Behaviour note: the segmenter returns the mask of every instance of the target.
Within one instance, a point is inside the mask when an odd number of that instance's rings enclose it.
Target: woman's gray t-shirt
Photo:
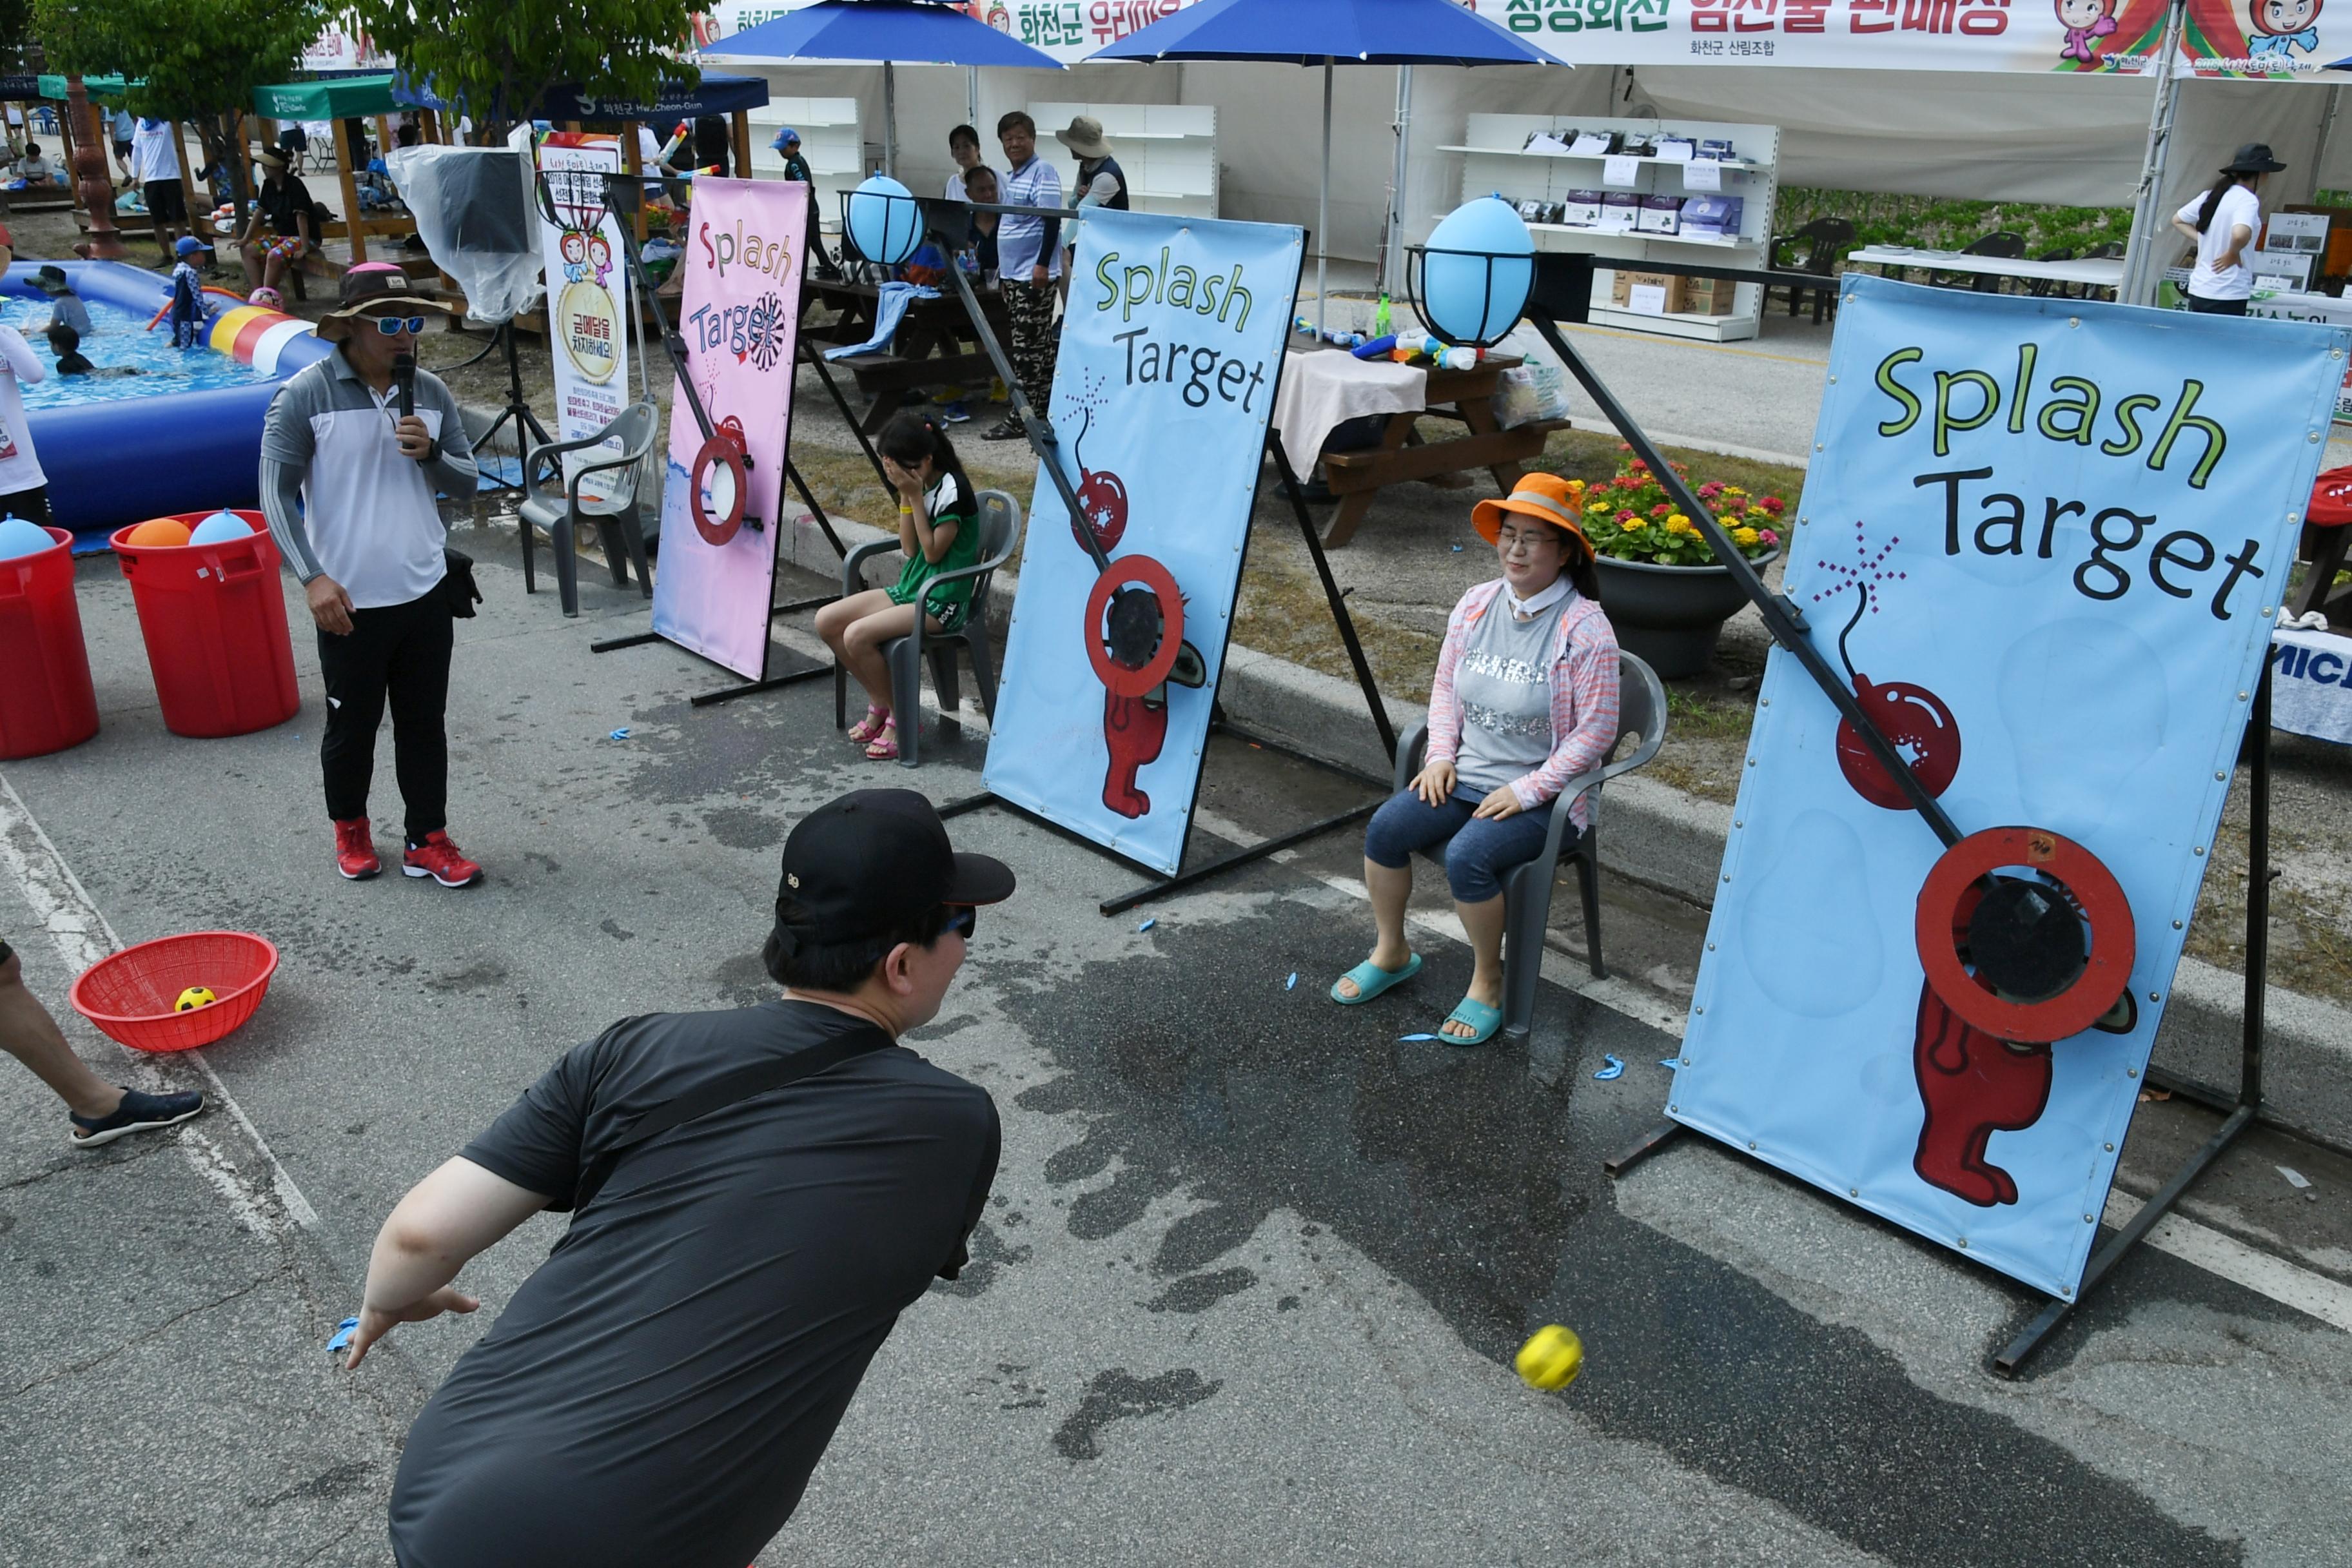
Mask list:
[[[1507,593],[1497,593],[1488,610],[1472,626],[1467,644],[1455,667],[1454,685],[1462,716],[1462,733],[1456,754],[1457,793],[1483,796],[1535,771],[1549,756],[1553,746],[1550,679],[1562,616],[1579,596],[1572,591],[1523,622],[1511,613]]]

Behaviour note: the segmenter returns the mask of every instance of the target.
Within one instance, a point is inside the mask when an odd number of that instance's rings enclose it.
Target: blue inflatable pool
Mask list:
[[[55,521],[76,533],[79,547],[99,546],[110,530],[161,515],[257,505],[259,441],[267,409],[282,380],[331,351],[307,322],[280,312],[207,296],[208,304],[225,307],[211,318],[204,362],[131,378],[58,378],[26,392],[26,425],[47,481]],[[170,353],[164,327],[144,335],[142,325],[169,301],[169,283],[162,275],[117,263],[19,261],[0,280],[8,321],[19,326],[45,364],[54,363],[41,333],[47,309],[27,309],[23,300],[48,301],[32,280],[42,265],[60,266],[100,328],[81,351],[101,366],[132,362],[155,371],[154,355]]]

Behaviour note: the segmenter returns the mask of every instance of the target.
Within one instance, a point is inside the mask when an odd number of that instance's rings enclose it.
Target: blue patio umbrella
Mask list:
[[[734,60],[775,59],[878,62],[885,68],[885,171],[895,174],[895,63],[1064,68],[1056,58],[977,21],[941,0],[821,0],[816,3],[713,42],[698,52],[706,58]]]
[[[1318,325],[1322,323],[1328,210],[1333,67],[1338,63],[1400,66],[1398,143],[1391,227],[1401,225],[1411,66],[1420,64],[1470,66],[1508,64],[1559,65],[1563,63],[1503,26],[1448,0],[1202,0],[1133,33],[1088,57],[1091,61],[1261,60],[1321,66],[1324,71],[1323,162],[1318,223]]]

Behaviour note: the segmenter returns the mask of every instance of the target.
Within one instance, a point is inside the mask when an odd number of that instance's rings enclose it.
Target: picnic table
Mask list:
[[[1321,460],[1327,488],[1339,501],[1323,537],[1327,547],[1343,547],[1359,529],[1379,490],[1390,485],[1485,468],[1506,494],[1524,474],[1524,462],[1540,454],[1549,432],[1568,426],[1566,420],[1538,420],[1503,430],[1496,420],[1492,405],[1504,372],[1523,363],[1514,355],[1490,355],[1468,370],[1412,367],[1379,360],[1360,361],[1346,351],[1293,344],[1285,356],[1274,421],[1286,450],[1300,464]],[[1384,418],[1378,445],[1351,450],[1326,451],[1323,444],[1338,423],[1377,416]],[[1461,436],[1433,441],[1422,437],[1416,423],[1425,416],[1456,421],[1465,427]]]
[[[1925,268],[1933,272],[1962,272],[1997,279],[2005,278],[2045,285],[2066,285],[2116,290],[2123,282],[2125,264],[2122,258],[2083,258],[2068,260],[2035,260],[1878,245],[1848,253],[1849,265],[1877,265],[1882,274],[1901,280],[1909,268]]]
[[[988,385],[995,373],[955,291],[944,289],[938,298],[912,300],[891,342],[892,352],[856,355],[831,363],[852,372],[858,392],[870,401],[860,423],[866,435],[875,436],[901,405],[906,392],[957,384]],[[866,342],[873,332],[880,290],[874,284],[810,279],[805,281],[803,333],[814,349]],[[991,289],[976,292],[985,317],[1000,342],[1010,343],[1010,321],[1000,292]],[[834,321],[815,326],[805,320],[806,310],[819,304],[839,312]]]

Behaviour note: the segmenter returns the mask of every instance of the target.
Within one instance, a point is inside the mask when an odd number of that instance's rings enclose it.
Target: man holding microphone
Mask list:
[[[367,806],[378,727],[388,704],[394,720],[396,773],[407,813],[404,874],[457,889],[480,880],[483,868],[462,855],[446,832],[447,760],[445,717],[456,608],[436,490],[471,498],[478,472],[456,400],[439,378],[415,368],[415,346],[435,301],[412,295],[407,277],[395,266],[365,263],[344,275],[339,306],[320,321],[318,334],[339,348],[287,380],[269,407],[261,448],[261,495],[273,536],[305,588],[316,626],[328,706],[321,752],[327,806],[334,826],[337,870],[347,879],[366,879],[380,872]]]

